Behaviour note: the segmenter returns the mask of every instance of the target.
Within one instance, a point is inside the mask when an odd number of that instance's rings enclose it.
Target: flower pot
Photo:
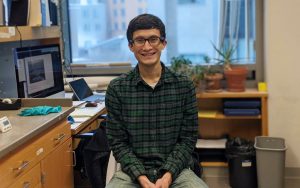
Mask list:
[[[241,92],[245,91],[245,83],[248,71],[246,67],[234,67],[230,70],[225,70],[224,73],[226,79],[227,89],[228,91],[235,92]]]
[[[208,92],[221,92],[222,90],[221,83],[221,79],[222,81],[223,75],[220,73],[216,73],[214,74],[206,74],[205,73],[204,78],[206,82],[206,87],[205,91]]]

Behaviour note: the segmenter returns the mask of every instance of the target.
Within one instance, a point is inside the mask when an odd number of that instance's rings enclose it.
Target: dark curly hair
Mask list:
[[[160,32],[160,37],[164,40],[166,39],[165,26],[161,19],[154,15],[150,14],[141,14],[132,19],[129,24],[127,30],[127,39],[130,45],[131,43],[132,45],[133,34],[135,31],[145,29],[158,29]]]

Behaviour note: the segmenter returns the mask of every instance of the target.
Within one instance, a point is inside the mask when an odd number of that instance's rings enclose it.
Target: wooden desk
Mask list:
[[[0,134],[0,188],[42,187],[45,188],[62,187],[67,188],[73,188],[73,157],[70,125],[66,120],[67,117],[74,109],[71,104],[71,100],[59,99],[22,99],[22,107],[20,110],[0,111],[0,117],[7,116],[13,127],[9,132],[3,133]],[[61,105],[63,110],[59,113],[54,113],[43,116],[36,116],[20,117],[18,115],[24,107],[41,106],[39,105],[50,105],[52,106]],[[65,107],[63,103],[67,104]]]
[[[104,120],[97,118],[101,115],[106,113],[105,104],[103,103],[99,103],[97,107],[89,107],[87,108],[83,106],[86,104],[82,104],[77,107],[76,108],[74,112],[70,114],[74,119],[75,121],[71,126],[71,134],[74,135],[81,133],[89,132],[98,128],[101,121],[103,121]],[[74,151],[77,147],[80,140],[75,138],[73,140],[73,149]],[[77,122],[76,122],[76,119],[79,119],[79,117],[75,115],[81,114],[82,112],[83,114],[82,118],[81,116],[80,119],[83,121]],[[77,110],[81,111],[78,114],[77,112],[76,114]],[[84,115],[84,113],[85,112],[89,115]]]

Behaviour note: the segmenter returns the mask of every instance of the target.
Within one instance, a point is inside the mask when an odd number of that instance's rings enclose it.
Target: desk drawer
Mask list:
[[[65,121],[59,123],[55,126],[47,130],[39,136],[34,138],[30,141],[26,143],[18,149],[8,156],[7,156],[0,161],[0,176],[1,188],[6,187],[15,181],[24,174],[25,174],[34,166],[38,163],[48,154],[53,150],[60,145],[70,137],[71,133],[69,124]]]
[[[98,128],[99,126],[99,125],[98,121],[94,121],[92,122],[88,125],[82,130],[77,134],[89,132],[94,130]],[[80,140],[79,138],[75,138],[74,140],[73,138],[73,149],[74,151],[77,147],[80,141]]]
[[[61,144],[65,142],[69,137],[70,139],[71,135],[70,125],[68,122],[64,121],[65,122],[62,122],[57,126],[53,129],[46,133],[43,137],[42,141],[41,141],[43,144],[43,149],[45,153],[46,154],[50,153],[50,152]]]
[[[37,164],[36,166],[32,168],[29,172],[25,174],[21,177],[16,182],[12,184],[9,188],[31,188],[38,187],[39,184],[41,184],[41,175],[40,164]]]

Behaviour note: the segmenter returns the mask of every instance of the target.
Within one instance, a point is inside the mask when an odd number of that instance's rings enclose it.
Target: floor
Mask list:
[[[209,188],[230,188],[230,186],[228,182],[228,180],[227,178],[223,178],[217,177],[219,178],[209,178],[205,179],[206,183],[208,184]],[[300,183],[300,179],[286,179],[285,182],[285,188],[299,188]]]
[[[228,177],[228,175],[227,168],[222,168],[220,167],[216,168],[212,167],[210,168],[204,168],[203,175],[203,180],[208,184],[209,188],[230,188]],[[79,174],[78,175],[75,170],[74,175],[75,188],[91,188],[87,179],[82,179]],[[285,188],[299,188],[300,183],[300,179],[294,178],[288,178],[290,179],[285,179]]]
[[[203,176],[203,180],[208,184],[209,188],[230,188],[228,176],[227,168],[223,168],[217,167],[219,168],[215,168],[211,167],[213,168],[205,168],[204,171]],[[283,188],[299,188],[300,183],[300,179],[298,178],[286,178],[285,181],[285,187]]]

